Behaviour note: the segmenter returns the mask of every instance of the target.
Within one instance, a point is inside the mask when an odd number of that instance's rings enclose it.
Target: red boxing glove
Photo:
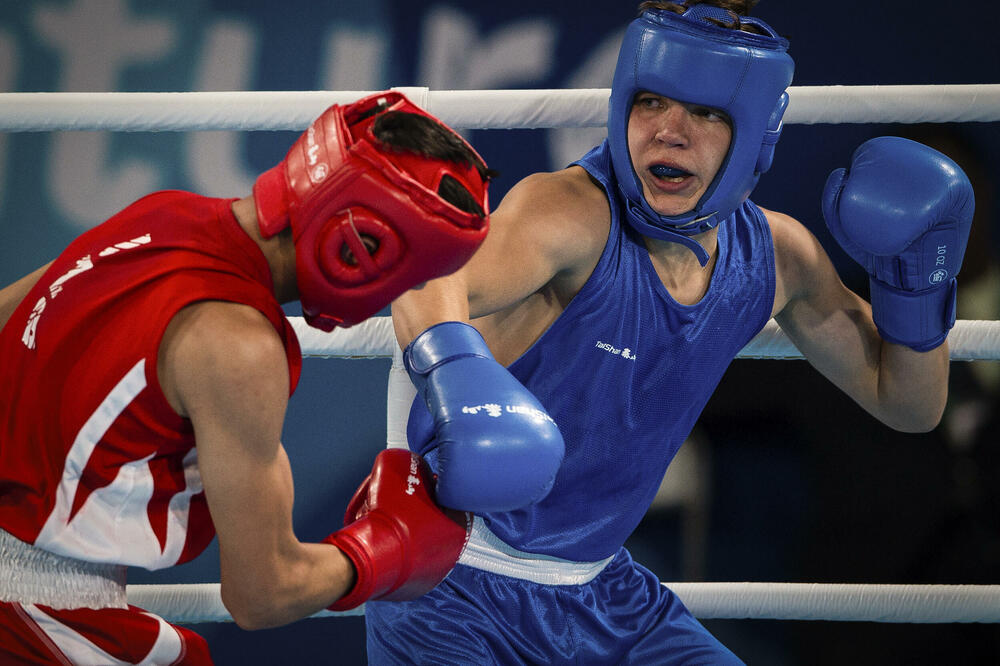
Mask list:
[[[420,456],[405,449],[388,449],[378,453],[371,473],[361,485],[349,504],[345,516],[345,527],[322,540],[340,548],[356,567],[357,579],[353,589],[328,608],[335,611],[350,610],[369,600],[407,600],[416,598],[428,592],[444,579],[455,565],[468,540],[472,522],[470,514],[440,507],[433,498],[434,478],[428,465]]]

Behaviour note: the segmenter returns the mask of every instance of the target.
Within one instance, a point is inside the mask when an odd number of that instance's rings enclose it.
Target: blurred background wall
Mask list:
[[[735,361],[690,442],[694,462],[670,479],[683,490],[665,495],[628,544],[664,580],[922,583],[1000,583],[1000,470],[997,363],[953,364],[951,399],[943,426],[926,435],[899,435],[877,424],[802,362]],[[192,0],[25,0],[0,3],[0,91],[370,90],[415,84],[436,89],[609,88],[619,41],[637,3],[619,0],[467,2],[439,0],[370,0],[363,2]],[[180,188],[218,196],[247,195],[256,174],[281,160],[296,132],[108,133],[107,132],[0,133],[0,284],[7,284],[52,258],[75,236],[151,190]],[[992,1],[948,4],[926,0],[825,4],[792,0],[763,0],[756,13],[789,38],[797,65],[794,85],[1000,83],[1000,51],[994,33],[1000,12]],[[752,196],[759,204],[793,214],[818,235],[851,287],[866,295],[868,281],[825,233],[818,201],[827,172],[846,163],[858,143],[881,134],[912,136],[946,151],[968,171],[977,190],[977,216],[961,279],[959,318],[997,319],[1000,311],[996,190],[1000,136],[997,123],[929,126],[787,125],[773,167]],[[296,478],[296,527],[301,539],[318,540],[339,525],[345,505],[385,439],[385,378],[389,361],[307,360],[302,382],[291,403],[284,438]],[[714,620],[708,627],[750,664],[999,663],[1000,629],[994,625],[938,626]],[[364,663],[362,619],[307,620],[277,631],[245,632],[231,624],[199,625],[220,664]],[[466,132],[491,166],[502,171],[490,194],[494,206],[513,183],[531,171],[559,169],[602,139],[603,129]],[[165,572],[131,571],[130,583],[218,581],[215,547],[193,563]]]

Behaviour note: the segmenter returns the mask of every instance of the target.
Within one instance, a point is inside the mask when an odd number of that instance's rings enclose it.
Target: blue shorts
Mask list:
[[[474,664],[478,666],[493,664],[744,664],[693,617],[680,600],[649,571],[635,562],[623,547],[603,571],[588,583],[577,585],[544,585],[459,564],[435,590],[410,602],[369,602],[366,606],[367,648],[369,664]]]

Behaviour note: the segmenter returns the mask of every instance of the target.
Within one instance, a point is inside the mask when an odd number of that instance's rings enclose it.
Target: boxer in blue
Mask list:
[[[935,428],[946,402],[948,369],[947,333],[953,324],[956,282],[975,205],[969,180],[950,159],[923,145],[889,136],[858,147],[849,168],[832,173],[823,192],[823,212],[834,238],[871,274],[872,305],[845,287],[816,238],[792,217],[758,207],[747,198],[774,155],[793,71],[786,41],[760,20],[747,16],[753,1],[645,2],[626,32],[612,84],[607,140],[563,171],[531,175],[512,188],[495,212],[488,238],[463,270],[403,295],[393,305],[394,324],[417,395],[408,421],[409,444],[436,468],[441,502],[476,514],[472,535],[455,569],[436,589],[414,601],[368,603],[368,655],[371,663],[552,664],[741,663],[697,622],[673,593],[631,558],[622,545],[653,499],[665,471],[734,356],[773,316],[813,366],[875,417],[904,432]]]

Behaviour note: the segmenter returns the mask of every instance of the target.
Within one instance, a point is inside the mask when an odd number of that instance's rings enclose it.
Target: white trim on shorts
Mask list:
[[[122,565],[88,562],[55,554],[27,543],[0,529],[0,601],[42,605],[57,609],[91,608],[97,609],[110,607],[124,609],[128,607],[125,584],[126,580],[126,568]]]
[[[577,562],[550,556],[522,552],[508,545],[491,532],[479,516],[474,516],[473,525],[470,538],[457,563],[489,572],[547,585],[579,585],[589,583],[610,563],[614,556],[595,562]]]

